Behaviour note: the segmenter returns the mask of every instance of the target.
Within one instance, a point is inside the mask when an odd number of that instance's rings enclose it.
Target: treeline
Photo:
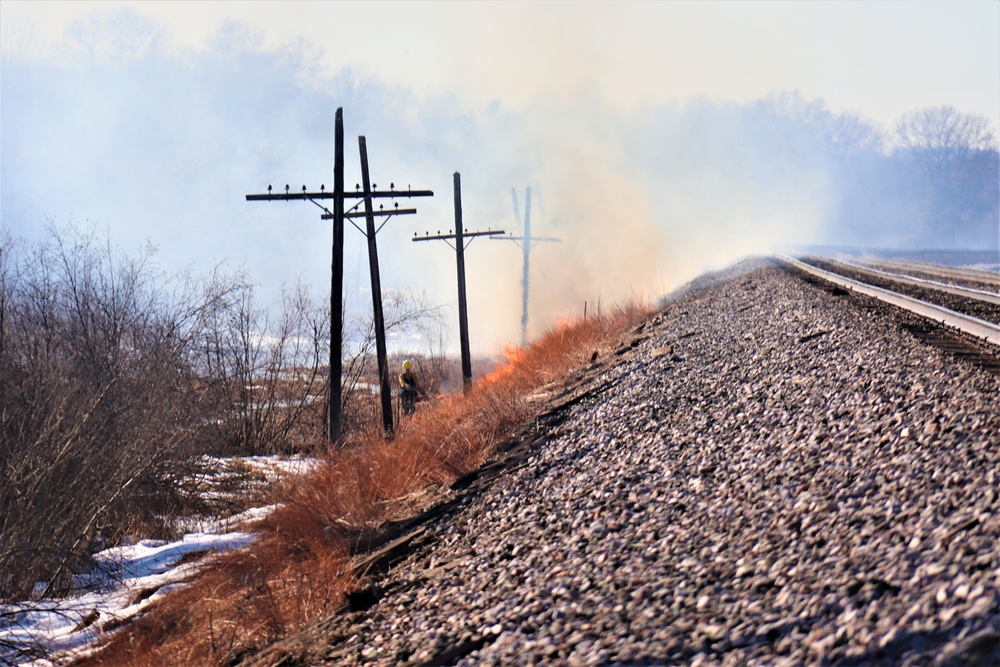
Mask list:
[[[914,111],[902,117],[890,133],[871,126],[863,132],[870,137],[859,142],[844,141],[845,151],[831,163],[837,208],[831,217],[828,235],[838,242],[868,241],[860,244],[913,249],[979,249],[1000,250],[1000,159],[996,135],[986,118],[957,112],[953,107],[943,106]]]
[[[797,215],[807,227],[800,236],[802,242],[904,249],[985,249],[995,251],[1000,247],[1000,160],[997,135],[989,120],[945,105],[907,112],[890,129],[852,112],[831,112],[822,100],[808,100],[789,92],[746,103],[694,102],[682,107],[659,107],[638,123],[629,149],[649,176],[655,201],[668,215],[685,196],[698,202],[697,213],[722,211],[721,218],[737,213],[758,227],[774,215]]]
[[[217,270],[205,277],[163,275],[153,260],[152,248],[130,257],[92,229],[52,227],[45,241],[29,246],[8,237],[0,239],[0,600],[54,595],[64,590],[95,549],[115,543],[126,535],[155,535],[169,530],[163,517],[184,511],[183,480],[193,472],[190,464],[203,454],[268,454],[324,445],[329,327],[328,311],[302,288],[287,290],[278,316],[272,319],[255,301],[253,287],[245,275]],[[390,298],[389,321],[393,326],[433,320],[434,312],[416,299]],[[346,391],[345,428],[362,429],[369,407],[364,398]],[[349,361],[352,383],[363,380],[369,346],[362,323],[357,353]]]

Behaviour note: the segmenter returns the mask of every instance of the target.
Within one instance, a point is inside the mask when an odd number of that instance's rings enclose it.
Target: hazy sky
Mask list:
[[[583,302],[658,295],[703,270],[780,240],[789,231],[817,228],[819,184],[799,184],[802,197],[765,222],[752,217],[753,206],[707,212],[687,193],[674,210],[705,223],[696,229],[654,213],[658,199],[621,145],[635,141],[633,129],[666,110],[701,104],[746,104],[779,92],[865,117],[888,128],[905,112],[945,103],[1000,124],[1000,2],[445,2],[57,2],[4,0],[0,5],[3,76],[0,89],[2,192],[0,224],[18,236],[36,236],[48,221],[98,221],[126,249],[148,239],[160,247],[160,262],[170,271],[189,264],[201,271],[218,260],[248,269],[270,299],[280,285],[302,277],[321,296],[328,281],[329,233],[309,203],[246,203],[243,195],[274,186],[331,183],[333,111],[345,107],[349,182],[358,179],[356,136],[366,134],[374,178],[435,189],[435,199],[417,202],[418,216],[392,221],[379,237],[385,286],[425,290],[434,303],[454,304],[454,256],[443,243],[410,244],[411,233],[448,227],[451,216],[451,173],[462,171],[467,227],[516,230],[510,188],[533,185],[537,233],[577,236],[557,249],[539,245],[534,254],[533,321],[540,326],[580,312]],[[484,353],[518,336],[520,255],[512,245],[478,240],[469,249],[473,347]],[[356,302],[366,299],[360,234],[350,230],[347,267]]]
[[[68,28],[101,12],[126,5],[160,25],[172,47],[179,51],[202,50],[226,21],[242,23],[271,51],[301,40],[312,51],[315,66],[332,75],[347,67],[359,75],[414,90],[418,95],[452,92],[473,110],[496,99],[508,108],[523,109],[538,95],[565,96],[595,86],[611,104],[625,109],[705,95],[728,100],[747,100],[780,90],[799,90],[806,98],[821,97],[834,109],[853,109],[889,124],[906,111],[943,102],[1000,121],[1000,5],[995,1],[739,2],[233,2],[144,1],[140,2],[59,2],[5,0],[3,29],[16,28],[29,34],[4,50],[23,49],[33,57],[61,58]]]

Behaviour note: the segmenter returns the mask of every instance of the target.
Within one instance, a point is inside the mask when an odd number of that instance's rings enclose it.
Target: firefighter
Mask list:
[[[401,389],[401,403],[404,414],[412,414],[415,410],[415,405],[419,396],[422,395],[426,396],[413,369],[413,364],[409,359],[402,363],[403,371],[399,376],[399,382]]]

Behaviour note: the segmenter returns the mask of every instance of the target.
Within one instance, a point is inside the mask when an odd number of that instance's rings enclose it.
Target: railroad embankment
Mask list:
[[[900,316],[861,297],[805,281],[797,271],[770,261],[752,261],[699,281],[673,297],[616,355],[595,360],[515,447],[517,464],[473,492],[457,492],[450,505],[420,527],[420,534],[384,574],[375,575],[352,611],[324,620],[278,649],[257,656],[258,664],[710,664],[733,665],[818,664],[998,664],[1000,634],[1000,378],[912,336]]]

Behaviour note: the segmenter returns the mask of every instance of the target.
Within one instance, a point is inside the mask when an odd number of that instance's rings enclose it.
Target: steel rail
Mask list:
[[[900,283],[946,292],[954,295],[996,304],[1000,304],[1000,293],[992,292],[959,286],[921,278],[884,271],[868,266],[857,264],[853,262],[823,258],[826,262],[847,266],[854,270],[879,276]]]
[[[778,259],[804,271],[841,287],[867,295],[953,328],[996,345],[1000,345],[1000,325],[973,317],[939,306],[867,284],[826,271],[784,255],[775,255]]]
[[[883,267],[904,271],[911,270],[939,276],[941,278],[956,278],[996,285],[1000,285],[1000,272],[968,267],[958,267],[929,263],[923,263],[906,260],[901,260],[870,258],[857,258],[852,262],[872,268]]]

